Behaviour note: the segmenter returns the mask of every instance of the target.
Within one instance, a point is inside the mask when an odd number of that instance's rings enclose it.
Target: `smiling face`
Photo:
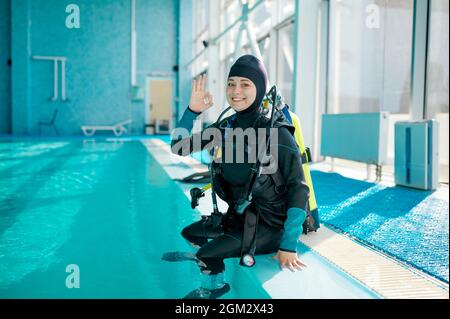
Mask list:
[[[254,83],[248,79],[243,77],[233,76],[228,79],[227,90],[227,99],[229,104],[235,111],[239,112],[243,111],[252,105],[256,98],[257,89]]]

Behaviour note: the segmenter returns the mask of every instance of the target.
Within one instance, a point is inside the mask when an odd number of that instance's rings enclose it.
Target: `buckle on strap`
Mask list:
[[[313,162],[312,161],[312,159],[310,149],[311,148],[307,147],[305,148],[305,152],[301,154],[301,156],[302,164],[309,163]]]

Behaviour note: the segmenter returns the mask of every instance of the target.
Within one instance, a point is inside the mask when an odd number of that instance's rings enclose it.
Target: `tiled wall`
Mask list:
[[[81,135],[80,126],[88,124],[106,125],[123,121],[130,118],[133,120],[131,134],[142,134],[144,130],[144,102],[132,102],[130,98],[131,74],[131,0],[77,0],[69,2],[57,0],[12,0],[12,55],[13,59],[12,92],[12,125],[13,133],[18,135],[37,134],[39,121],[49,119],[56,107],[60,112],[55,123],[62,135]],[[176,15],[179,0],[153,0],[149,1],[136,1],[137,61],[137,75],[138,85],[145,87],[146,75],[153,72],[173,73],[173,66],[177,64],[177,41],[176,37],[178,22]],[[61,101],[61,89],[57,101],[49,100],[53,95],[53,62],[32,60],[31,56],[67,56],[66,75],[66,87],[67,101]],[[71,3],[76,4],[80,12],[80,29],[66,27],[66,20],[70,13],[66,13],[66,6]]]
[[[11,39],[10,35],[11,31],[11,24],[10,19],[11,15],[10,0],[0,1],[0,134],[5,134],[10,133],[11,127],[10,123],[11,113],[11,76],[10,71],[11,67],[7,64],[11,56],[11,49],[10,51]]]

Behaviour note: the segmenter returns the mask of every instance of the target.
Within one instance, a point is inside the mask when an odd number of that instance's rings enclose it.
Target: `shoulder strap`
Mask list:
[[[278,168],[274,174],[270,174],[270,176],[273,181],[275,185],[276,188],[281,187],[285,185],[285,181],[283,176],[279,169]]]

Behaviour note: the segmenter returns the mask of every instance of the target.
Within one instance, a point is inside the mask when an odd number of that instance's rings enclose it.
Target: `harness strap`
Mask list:
[[[246,209],[245,214],[245,218],[243,234],[242,240],[241,251],[241,257],[245,254],[249,253],[253,255],[256,249],[256,242],[257,228],[259,217],[258,211],[253,204]]]
[[[310,149],[311,148],[307,147],[305,148],[305,152],[301,154],[301,156],[302,164],[309,163],[313,162],[312,161],[312,159]]]
[[[270,176],[273,181],[275,185],[275,187],[281,187],[285,185],[285,181],[283,176],[279,169],[278,168],[274,174],[270,174]]]

